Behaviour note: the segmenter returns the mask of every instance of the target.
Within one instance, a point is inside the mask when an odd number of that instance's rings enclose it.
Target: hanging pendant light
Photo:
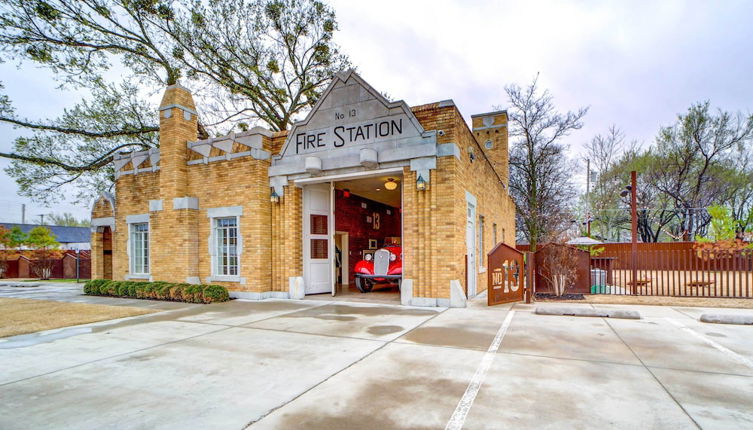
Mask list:
[[[384,188],[391,191],[396,189],[398,185],[393,178],[388,178],[386,182],[384,184]]]

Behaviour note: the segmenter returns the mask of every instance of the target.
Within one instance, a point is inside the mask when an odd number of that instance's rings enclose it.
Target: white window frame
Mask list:
[[[209,219],[209,226],[210,234],[208,240],[209,253],[211,257],[211,275],[208,279],[209,282],[244,282],[240,275],[242,270],[241,259],[243,248],[243,240],[241,232],[241,218],[243,214],[243,207],[239,206],[232,207],[208,208],[207,215]],[[235,218],[236,240],[236,248],[237,270],[235,275],[222,274],[218,272],[220,254],[218,255],[219,248],[217,242],[217,219]]]
[[[151,227],[148,213],[141,215],[133,215],[127,216],[128,233],[127,250],[129,266],[129,272],[128,279],[149,279],[151,271]],[[146,232],[141,232],[146,234],[145,248],[146,250],[146,271],[140,272],[136,272],[136,257],[137,259],[135,244],[134,225],[146,225]]]
[[[238,256],[239,232],[239,221],[237,216],[232,216],[228,217],[218,217],[212,218],[212,224],[214,241],[213,245],[215,253],[212,263],[213,266],[212,275],[218,277],[235,277],[239,276],[239,260]],[[220,225],[221,221],[232,221],[232,225]],[[235,260],[234,264],[230,261],[233,257]],[[233,238],[234,244],[229,244]]]
[[[479,263],[479,273],[484,273],[486,270],[486,266],[485,261],[486,253],[484,247],[484,231],[485,217],[479,214],[478,219],[477,233],[478,237],[478,253],[480,254]]]

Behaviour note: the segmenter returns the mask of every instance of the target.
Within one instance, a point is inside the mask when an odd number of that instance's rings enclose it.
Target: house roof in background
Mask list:
[[[55,235],[57,241],[62,244],[71,243],[90,243],[91,231],[89,227],[77,227],[59,226],[43,225],[47,228]],[[7,229],[11,229],[18,226],[24,233],[27,233],[36,227],[41,226],[34,224],[0,223],[0,225]]]

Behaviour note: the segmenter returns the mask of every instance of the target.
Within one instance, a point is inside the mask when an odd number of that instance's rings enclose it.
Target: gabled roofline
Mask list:
[[[362,86],[388,109],[397,108],[401,108],[419,132],[424,134],[425,130],[413,113],[410,107],[404,100],[400,100],[391,102],[369,84],[352,68],[349,70],[335,74],[327,88],[321,95],[315,104],[304,119],[296,122],[290,130],[287,136],[286,141],[279,154],[274,157],[274,159],[280,159],[284,156],[291,141],[292,136],[295,136],[297,129],[308,124],[323,102],[334,88],[338,81],[345,83],[352,78]]]
[[[114,195],[108,192],[102,192],[102,193],[94,198],[91,204],[90,205],[90,212],[94,210],[96,204],[101,198],[105,198],[109,203],[112,209],[113,213],[115,212],[115,199]]]

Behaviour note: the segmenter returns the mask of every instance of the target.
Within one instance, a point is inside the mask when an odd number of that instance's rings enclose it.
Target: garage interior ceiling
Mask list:
[[[334,187],[339,190],[348,189],[353,194],[397,208],[401,207],[401,201],[402,175],[397,174],[387,174],[389,175],[378,176],[360,179],[339,181],[334,183]],[[394,190],[390,191],[385,189],[384,184],[391,177],[399,186]]]

